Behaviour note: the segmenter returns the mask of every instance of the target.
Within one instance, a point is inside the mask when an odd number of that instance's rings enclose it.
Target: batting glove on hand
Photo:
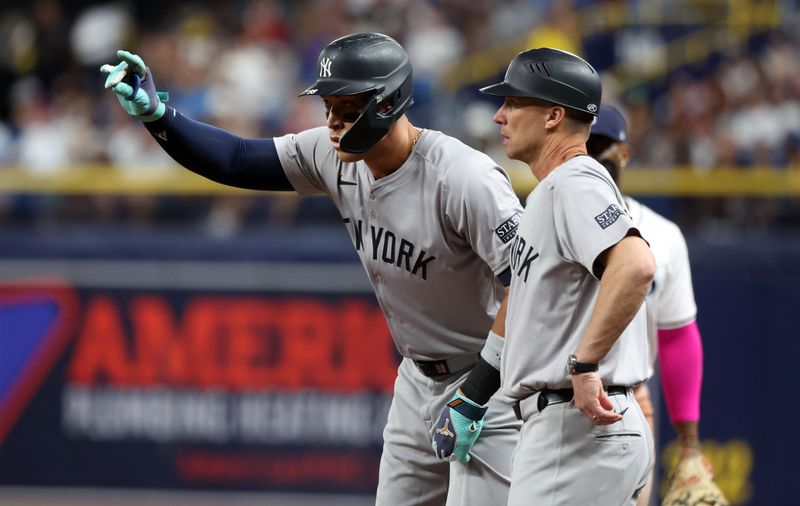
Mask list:
[[[704,456],[699,455],[683,459],[678,463],[669,480],[669,489],[661,506],[729,506],[729,503],[719,488],[713,480],[713,472],[710,464]]]
[[[101,72],[108,74],[105,84],[105,89],[111,89],[115,92],[120,103],[125,111],[130,115],[142,121],[147,122],[155,121],[163,116],[166,110],[165,103],[168,99],[168,94],[156,91],[154,82],[150,71],[139,56],[123,50],[119,50],[116,55],[122,60],[116,67],[109,64],[101,66]]]
[[[478,405],[463,395],[459,388],[454,395],[452,399],[446,406],[438,419],[432,439],[432,447],[437,456],[441,459],[450,461],[457,460],[464,463],[469,462],[471,458],[469,452],[476,441],[484,424],[483,419],[488,407]]]

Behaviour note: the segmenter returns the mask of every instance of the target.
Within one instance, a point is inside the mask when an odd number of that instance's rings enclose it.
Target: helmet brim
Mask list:
[[[480,88],[480,92],[487,95],[503,97],[525,97],[529,95],[529,93],[519,89],[504,81],[504,82],[499,83]]]
[[[368,81],[363,81],[355,82],[351,80],[339,79],[326,79],[322,80],[318,80],[297,96],[317,95],[318,96],[349,96],[375,90],[381,86],[376,83]]]

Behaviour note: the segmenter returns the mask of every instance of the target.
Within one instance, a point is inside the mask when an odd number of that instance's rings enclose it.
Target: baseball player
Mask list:
[[[621,194],[603,166],[586,154],[585,143],[601,99],[601,80],[591,65],[573,54],[550,48],[537,48],[520,53],[510,63],[503,82],[480,89],[483,93],[505,98],[495,116],[508,158],[527,162],[539,183],[529,196],[511,250],[512,279],[505,322],[506,340],[502,355],[502,392],[514,401],[516,416],[524,422],[512,464],[509,505],[635,505],[653,462],[653,437],[631,388],[647,379],[649,366],[643,302],[655,273],[654,257],[625,209]]]
[[[510,404],[498,396],[481,398],[481,388],[471,392],[468,386],[489,375],[499,384],[499,356],[504,340],[490,330],[510,282],[509,253],[522,208],[505,172],[485,155],[440,132],[417,128],[404,114],[412,102],[412,67],[405,50],[391,38],[374,32],[344,36],[328,44],[319,55],[318,79],[300,95],[322,97],[327,123],[322,127],[270,139],[245,139],[192,120],[167,107],[155,87],[150,71],[138,56],[120,50],[121,64],[101,68],[108,74],[106,87],[115,91],[123,108],[141,120],[165,151],[187,168],[222,184],[261,190],[296,190],[300,195],[327,194],[337,207],[368,276],[402,359],[385,430],[376,504],[390,506],[417,505],[484,505],[506,503],[510,480],[510,458],[520,429]],[[440,460],[430,449],[435,420],[448,401],[471,407],[471,428],[483,426],[482,436],[472,449],[459,447],[458,459]],[[440,431],[454,440],[462,427],[449,424]],[[457,389],[464,386],[472,399]],[[457,411],[452,421],[461,421]]]
[[[724,505],[729,504],[713,480],[711,466],[700,451],[698,429],[702,375],[702,344],[696,321],[696,307],[693,292],[688,253],[685,240],[678,226],[630,197],[624,196],[626,206],[635,225],[649,241],[656,263],[656,272],[653,286],[646,298],[646,308],[649,346],[651,351],[651,375],[657,351],[660,356],[660,376],[669,417],[677,434],[681,450],[678,464],[671,478],[671,487],[664,501],[664,506],[681,505]],[[592,127],[587,144],[588,154],[605,166],[617,184],[630,159],[631,149],[627,141],[627,124],[621,112],[612,106],[603,105]],[[653,409],[646,382],[635,388],[633,392],[654,432]],[[641,506],[649,504],[652,476],[638,501]]]

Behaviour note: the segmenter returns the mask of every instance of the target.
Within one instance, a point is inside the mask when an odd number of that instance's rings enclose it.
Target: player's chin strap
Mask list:
[[[483,349],[480,354],[478,361],[460,388],[464,396],[480,405],[485,405],[491,397],[500,387],[500,360],[505,339],[490,330]]]

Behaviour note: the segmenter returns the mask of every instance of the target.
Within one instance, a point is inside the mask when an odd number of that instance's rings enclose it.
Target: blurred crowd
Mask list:
[[[179,170],[142,127],[126,115],[103,86],[102,63],[116,63],[115,50],[123,47],[142,56],[152,71],[159,90],[170,92],[170,104],[190,116],[247,137],[273,136],[321,125],[325,117],[318,100],[295,98],[317,74],[317,55],[327,41],[354,31],[379,31],[393,36],[407,48],[415,69],[415,104],[409,113],[416,124],[449,132],[506,163],[491,116],[497,104],[474,92],[481,83],[462,83],[456,91],[443,85],[444,76],[453,65],[476,52],[522,38],[530,46],[549,45],[591,56],[586,10],[604,4],[637,5],[648,1],[532,0],[319,0],[157,1],[115,2],[40,0],[24,1],[6,0],[0,15],[0,169],[14,167],[35,175],[56,175],[90,163],[139,177]],[[669,41],[653,28],[622,31],[607,41],[616,61],[595,64],[604,73],[604,101],[620,105],[629,117],[635,165],[649,170],[687,165],[701,171],[718,167],[774,167],[776,171],[800,167],[800,47],[797,16],[784,17],[784,23],[765,35],[744,40],[694,64],[631,87],[618,74],[620,60],[650,59]],[[311,221],[338,221],[335,211],[324,203],[268,196],[189,198],[185,197],[0,195],[0,220],[7,223],[118,222],[145,225],[194,222],[223,237],[245,224],[267,222],[289,225]],[[651,50],[629,55],[631,47],[647,47]],[[495,73],[505,70],[506,61],[498,63]]]

